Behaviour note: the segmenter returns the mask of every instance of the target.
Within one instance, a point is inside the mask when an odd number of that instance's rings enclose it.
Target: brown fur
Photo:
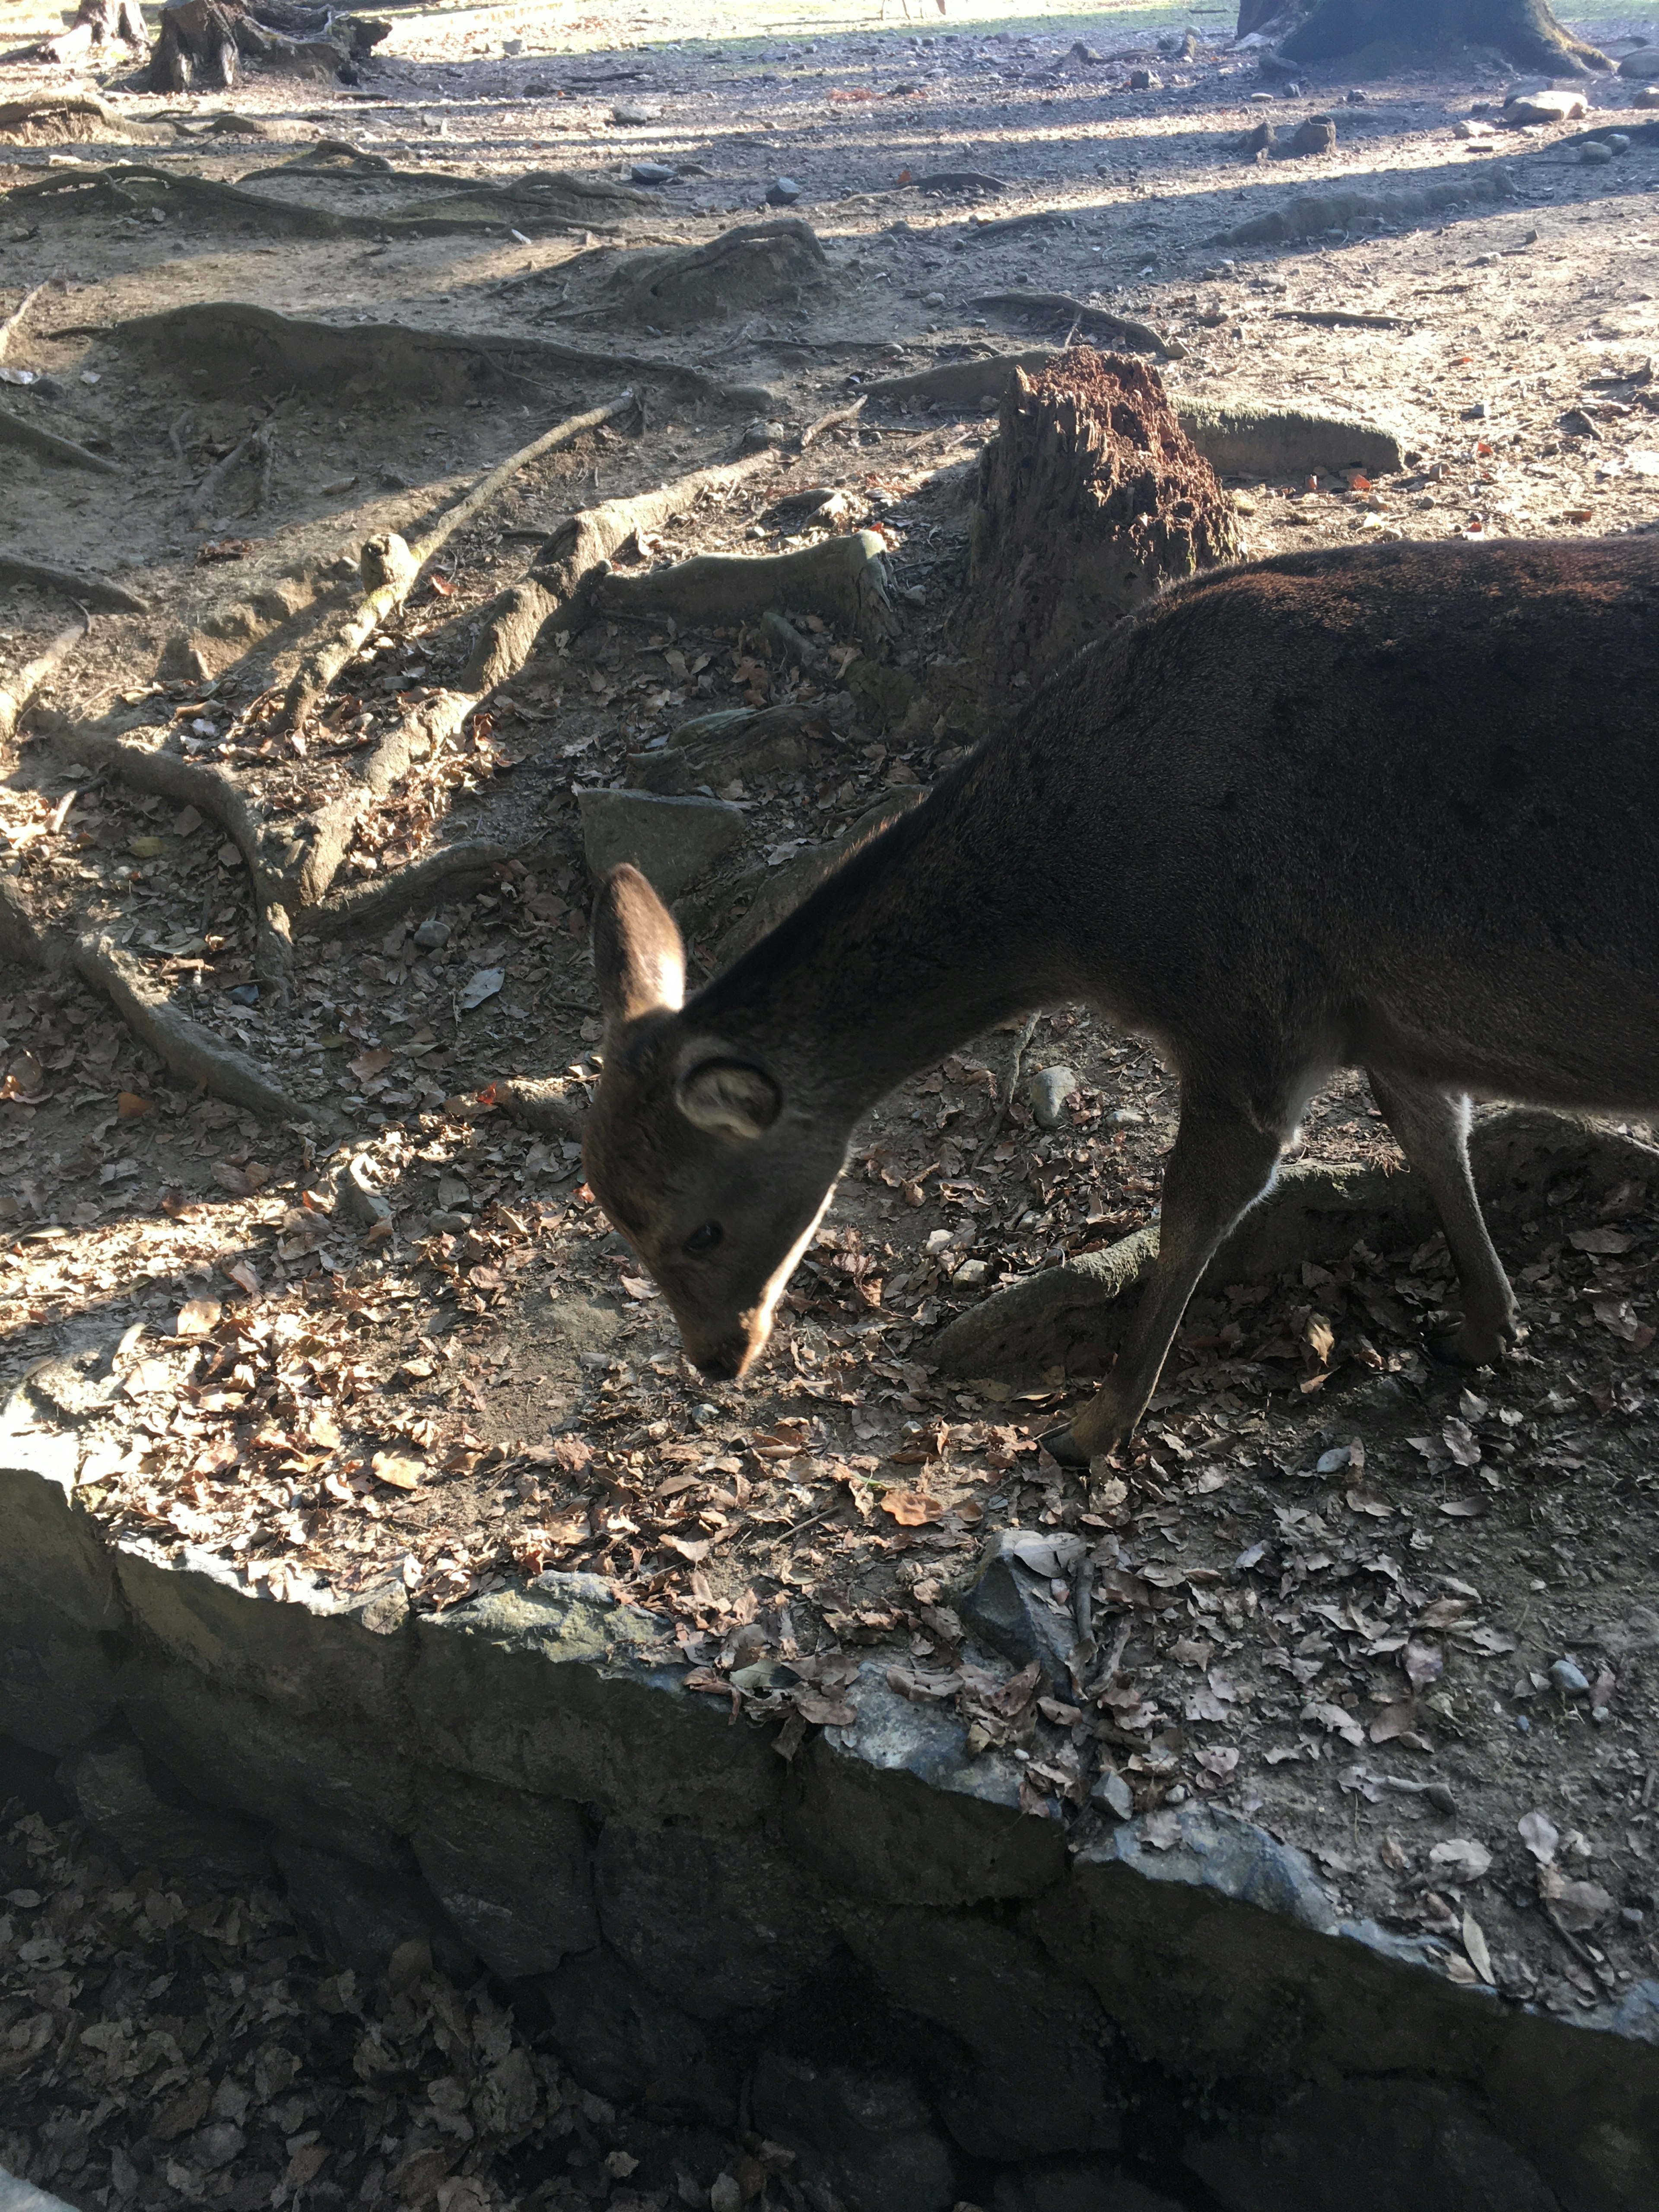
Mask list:
[[[1463,1151],[1467,1095],[1624,1113],[1659,1104],[1659,541],[1635,538],[1473,547],[1405,544],[1282,556],[1184,583],[1121,625],[1044,688],[1018,724],[946,776],[927,801],[856,854],[800,908],[684,1006],[641,991],[641,946],[660,968],[678,949],[672,922],[635,872],[620,870],[601,898],[594,946],[610,1024],[586,1154],[590,1182],[670,1297],[694,1357],[735,1373],[763,1342],[778,1265],[819,1213],[860,1115],[901,1078],[1023,1006],[1079,998],[1157,1043],[1181,1075],[1182,1121],[1166,1170],[1159,1261],[1115,1372],[1060,1444],[1078,1456],[1121,1440],[1142,1412],[1188,1297],[1222,1236],[1266,1188],[1308,1096],[1340,1067],[1365,1067],[1390,1125],[1436,1196],[1464,1285],[1467,1318],[1452,1350],[1472,1361],[1495,1357],[1513,1330],[1513,1301],[1481,1222]],[[753,1070],[754,1114],[719,1119],[688,1090],[708,1063]],[[693,1229],[718,1219],[725,1234],[711,1255],[681,1251]]]

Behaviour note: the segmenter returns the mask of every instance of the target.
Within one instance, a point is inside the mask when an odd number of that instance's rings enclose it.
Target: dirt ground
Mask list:
[[[393,1573],[432,1607],[550,1568],[594,1570],[668,1617],[714,1692],[747,1657],[885,1646],[918,1697],[957,1695],[952,1591],[996,1528],[1079,1531],[1121,1580],[1104,1676],[1031,1714],[1030,1808],[1089,1832],[1104,1765],[1147,1810],[1204,1790],[1311,1850],[1350,1909],[1444,1938],[1448,1972],[1574,2014],[1656,1967],[1653,1189],[1562,1190],[1507,1250],[1528,1334],[1503,1372],[1460,1377],[1424,1349],[1452,1285],[1439,1238],[1195,1304],[1116,1501],[1091,1514],[1035,1443],[1100,1358],[1085,1343],[1042,1375],[948,1386],[928,1362],[932,1331],[1001,1281],[1118,1237],[1151,1217],[1176,1102],[1153,1055],[1075,1006],[964,1047],[872,1115],[763,1372],[742,1389],[706,1385],[580,1180],[578,1146],[515,1126],[490,1085],[550,1073],[579,1108],[598,1073],[578,790],[620,782],[629,755],[715,708],[833,699],[852,643],[814,635],[805,668],[770,660],[752,634],[599,624],[553,644],[364,826],[340,879],[359,888],[461,836],[509,852],[484,889],[300,948],[291,1005],[261,989],[242,858],[194,808],[137,795],[41,736],[12,742],[0,782],[1,862],[35,915],[111,933],[174,999],[334,1126],[280,1126],[178,1085],[83,985],[0,969],[0,1377],[85,1435],[84,1495],[112,1525],[223,1553],[276,1591],[302,1575],[360,1590]],[[0,550],[118,582],[147,612],[100,612],[42,698],[50,718],[112,713],[240,776],[281,830],[465,659],[482,610],[570,510],[733,458],[749,412],[805,425],[853,398],[856,379],[1066,335],[987,296],[1033,288],[1146,320],[1172,342],[1170,392],[1355,410],[1398,429],[1407,467],[1390,479],[1232,483],[1252,554],[1383,534],[1476,538],[1645,529],[1659,516],[1659,425],[1651,412],[1659,152],[1628,79],[1592,88],[1593,118],[1638,135],[1609,162],[1553,150],[1583,127],[1457,137],[1509,82],[1498,66],[1288,87],[1229,53],[1219,10],[963,15],[939,20],[643,10],[564,19],[531,7],[402,11],[356,88],[250,74],[228,100],[138,96],[113,62],[97,87],[125,119],[240,118],[258,135],[1,148],[0,301],[47,285],[3,354],[0,404],[118,465],[97,474],[0,446]],[[690,933],[707,965],[753,871],[840,832],[886,792],[927,782],[977,735],[974,702],[950,687],[945,624],[961,586],[979,415],[871,409],[638,548],[644,561],[795,543],[763,517],[803,485],[840,492],[838,529],[878,528],[899,589],[901,695],[865,693],[819,771],[719,787],[750,809],[744,840]],[[272,735],[268,703],[312,621],[344,605],[363,538],[416,526],[542,428],[635,382],[645,410],[524,470],[351,665],[299,745]],[[133,319],[240,301],[323,322],[518,340],[518,385],[392,396],[374,374],[284,388],[201,324],[160,340]],[[828,257],[821,283],[713,325],[659,330],[607,311],[617,270],[762,215],[780,177]],[[623,185],[641,163],[675,172],[612,231],[415,236],[395,224],[441,192],[552,167]],[[153,187],[30,195],[122,159],[232,183],[333,138],[388,161],[398,175],[289,175],[248,189],[370,219],[356,235],[308,237]],[[1228,243],[1257,212],[1342,186],[1386,198],[1318,243]],[[1338,1164],[1394,1156],[1357,1087],[1316,1101],[1302,1150]],[[0,584],[0,690],[75,611],[51,588]],[[1236,149],[1243,131],[1331,114],[1334,155],[1259,165]],[[1025,1079],[1054,1064],[1078,1078],[1059,1129],[1035,1126]],[[337,1179],[357,1157],[392,1213],[364,1227]],[[1446,185],[1488,194],[1499,164],[1507,190],[1423,210],[1385,196]],[[1603,42],[1659,37],[1659,9],[1577,29]],[[66,72],[13,59],[6,94],[62,89]],[[618,356],[617,368],[550,368],[534,340]],[[11,0],[0,23],[20,48],[57,21]],[[1006,189],[921,193],[902,178],[988,174]]]

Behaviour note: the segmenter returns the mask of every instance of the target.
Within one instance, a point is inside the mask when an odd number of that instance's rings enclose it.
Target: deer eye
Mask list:
[[[723,1237],[723,1227],[717,1222],[709,1222],[700,1225],[686,1240],[683,1249],[688,1256],[701,1256],[712,1251],[719,1246]]]

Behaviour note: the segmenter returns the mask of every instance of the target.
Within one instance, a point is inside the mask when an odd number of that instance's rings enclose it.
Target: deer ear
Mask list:
[[[690,1068],[679,1078],[676,1095],[678,1107],[694,1126],[708,1133],[744,1142],[757,1139],[774,1122],[781,1109],[781,1095],[774,1079],[757,1066],[731,1060],[708,1059]]]
[[[599,896],[592,922],[592,953],[605,1022],[629,1021],[650,1012],[678,1010],[684,998],[685,963],[683,943],[674,920],[642,873],[624,863],[613,870]]]

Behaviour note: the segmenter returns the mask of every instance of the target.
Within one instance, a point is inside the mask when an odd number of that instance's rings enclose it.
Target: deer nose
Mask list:
[[[738,1338],[705,1350],[694,1351],[691,1356],[700,1372],[713,1381],[729,1381],[735,1379],[740,1372],[748,1350],[746,1340]]]

